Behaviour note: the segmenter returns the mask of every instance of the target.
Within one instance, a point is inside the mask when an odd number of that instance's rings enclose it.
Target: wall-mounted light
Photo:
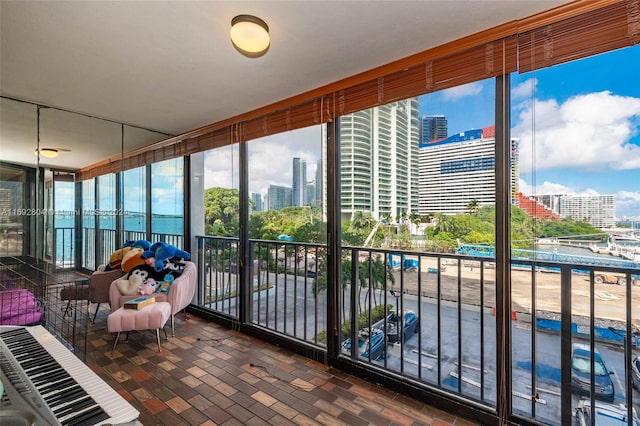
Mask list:
[[[248,57],[255,58],[259,57],[265,54],[270,45],[269,29],[266,23],[261,19],[251,15],[238,15],[232,19],[231,24],[230,36],[234,46],[239,52]]]
[[[49,158],[55,158],[59,155],[59,151],[57,149],[51,148],[40,148],[39,153],[43,156]],[[34,155],[38,155],[38,149],[35,149]]]

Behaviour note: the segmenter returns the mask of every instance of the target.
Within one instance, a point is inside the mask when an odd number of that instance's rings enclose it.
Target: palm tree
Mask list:
[[[479,201],[477,199],[473,199],[469,201],[466,207],[469,212],[469,213],[473,213],[477,211],[480,207]]]
[[[380,290],[381,293],[386,290],[387,281],[391,282],[392,287],[395,283],[395,279],[390,268],[386,267],[385,263],[382,256],[379,253],[375,258],[359,262],[358,269],[358,279],[360,289],[366,288],[365,299],[367,303],[367,309],[373,308],[368,304],[369,296],[369,292],[373,290],[374,305],[378,305],[375,290]],[[364,312],[360,304],[360,312]]]
[[[416,227],[416,233],[418,224],[420,224],[422,220],[421,216],[415,211],[410,211],[412,212],[408,215],[408,219],[411,224],[415,227]]]
[[[441,213],[436,213],[435,218],[437,222],[435,228],[436,232],[447,232],[451,231],[452,224],[450,218],[447,216]]]

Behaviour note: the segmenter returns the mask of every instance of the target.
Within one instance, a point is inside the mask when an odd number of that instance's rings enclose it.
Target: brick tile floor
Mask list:
[[[469,425],[473,423],[427,405],[275,346],[194,316],[185,317],[181,314],[176,317],[176,336],[165,340],[162,335],[162,350],[158,354],[155,332],[132,332],[127,343],[122,338],[112,356],[111,352],[114,336],[106,332],[106,316],[108,312],[103,310],[87,335],[86,363],[140,412],[139,420],[144,426],[161,425],[374,425],[398,426],[437,425]]]

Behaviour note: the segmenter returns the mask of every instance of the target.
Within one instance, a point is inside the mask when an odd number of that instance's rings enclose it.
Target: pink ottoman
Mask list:
[[[112,350],[112,355],[115,350],[121,332],[148,330],[155,329],[159,353],[161,349],[160,344],[160,328],[162,328],[165,334],[165,338],[168,338],[164,326],[171,315],[171,305],[167,302],[156,302],[139,310],[120,308],[108,316],[107,321],[107,328],[109,332],[117,332],[114,344]]]

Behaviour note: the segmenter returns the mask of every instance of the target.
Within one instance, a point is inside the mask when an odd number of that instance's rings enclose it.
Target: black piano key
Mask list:
[[[65,370],[60,370],[53,373],[46,377],[41,377],[36,379],[32,379],[33,384],[38,388],[42,385],[56,382],[62,380],[72,378]]]
[[[43,396],[44,400],[51,406],[56,406],[62,403],[67,402],[80,397],[87,394],[78,384],[68,389],[58,391],[54,393],[49,396]]]
[[[36,361],[30,364],[28,368],[23,366],[23,371],[25,371],[28,375],[32,375],[34,376],[38,375],[54,370],[60,370],[61,368],[57,362],[53,363],[41,364]],[[31,374],[31,372],[35,373],[36,374]]]
[[[61,422],[64,426],[85,426],[94,425],[104,420],[107,420],[109,417],[105,411],[101,407],[96,407],[96,408],[79,414],[71,418],[65,420]]]
[[[52,363],[48,365],[40,366],[35,366],[31,368],[25,369],[23,370],[27,375],[35,377],[39,377],[43,375],[47,375],[53,371],[57,371],[61,369],[60,364],[53,365]]]
[[[90,396],[86,395],[86,396],[80,399],[76,399],[70,402],[66,405],[59,408],[53,411],[57,418],[62,419],[66,417],[70,414],[79,413],[92,406],[96,405],[94,400]]]
[[[76,382],[70,377],[60,380],[51,383],[47,383],[41,387],[35,387],[38,391],[43,397],[53,393],[53,392],[60,391],[71,388]]]

